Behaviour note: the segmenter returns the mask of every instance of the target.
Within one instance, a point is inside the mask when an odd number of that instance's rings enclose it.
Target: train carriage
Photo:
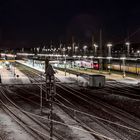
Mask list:
[[[131,73],[140,74],[140,61],[138,60],[133,61],[135,60],[131,61],[133,60],[126,60],[124,65],[122,62],[122,60],[119,61],[113,61],[111,65],[111,69],[114,70],[123,71],[125,68],[125,71]]]

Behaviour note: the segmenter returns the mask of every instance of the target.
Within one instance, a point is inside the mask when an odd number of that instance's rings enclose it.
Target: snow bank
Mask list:
[[[1,77],[1,83],[4,84],[30,84],[30,81],[27,76],[26,76],[17,69],[15,67],[15,75],[13,71],[5,69],[6,68],[2,68],[0,69]]]
[[[137,79],[125,78],[123,79],[115,80],[118,82],[127,84],[131,84],[135,85],[139,83],[139,81]]]

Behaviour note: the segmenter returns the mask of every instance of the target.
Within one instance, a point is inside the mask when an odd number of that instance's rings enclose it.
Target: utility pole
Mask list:
[[[66,66],[67,68],[66,64],[67,66],[66,62],[67,64],[66,52],[66,47],[64,52],[65,52],[64,56],[65,54],[65,77],[66,75]]]
[[[60,47],[60,56],[62,53],[62,43],[60,39],[59,49]]]
[[[53,140],[53,102],[52,104],[53,100],[55,93],[55,87],[56,89],[55,84],[55,77],[54,75],[55,73],[52,67],[49,63],[49,61],[46,57],[45,63],[45,67],[46,81],[46,93],[48,97],[49,108],[50,110],[49,116],[50,124],[50,140]]]
[[[100,40],[99,44],[100,42],[99,47],[100,54],[99,63],[99,71],[103,70],[102,69],[102,30],[100,28]]]
[[[92,44],[93,55],[94,57],[94,36],[92,36],[92,43],[91,46]]]
[[[125,70],[125,58],[122,59],[123,63],[123,77],[124,79],[126,75]]]
[[[95,55],[94,48],[94,36],[92,36],[92,45],[91,43],[92,47],[91,45],[93,53],[91,54],[93,55],[92,62],[92,68],[94,68],[94,64],[93,66],[94,62],[94,56],[95,58],[94,53]]]
[[[42,115],[42,108],[43,104],[42,97],[42,83],[40,86],[40,112]]]
[[[102,58],[102,30],[100,28],[100,46],[99,44],[100,50],[100,55]]]
[[[14,78],[16,75],[15,68],[16,66],[15,67],[16,63],[16,60],[15,59],[16,55],[14,51]]]
[[[74,41],[74,37],[72,35],[72,57],[74,54],[74,49],[75,51],[74,45],[75,45]]]

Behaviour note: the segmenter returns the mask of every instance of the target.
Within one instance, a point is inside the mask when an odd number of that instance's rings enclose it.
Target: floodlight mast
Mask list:
[[[107,57],[109,62],[107,63],[109,63],[108,67],[109,75],[111,74],[111,51],[112,43],[107,43],[108,51],[108,57]]]
[[[131,56],[130,55],[130,42],[127,41],[125,44],[127,47],[127,57]]]

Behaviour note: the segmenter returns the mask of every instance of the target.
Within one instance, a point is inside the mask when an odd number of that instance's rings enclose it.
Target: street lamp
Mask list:
[[[108,43],[107,45],[108,49],[108,57],[111,57],[111,51],[112,43]]]
[[[73,55],[74,60],[73,67],[74,69],[75,67],[75,61],[76,55]]]
[[[113,57],[107,57],[109,65],[108,66],[108,70],[110,76],[111,73],[111,58]]]
[[[71,47],[69,46],[67,47],[68,51],[68,55],[70,55],[70,53]]]
[[[94,44],[94,48],[95,48],[94,52],[94,56],[97,56],[97,51],[98,45],[96,44]]]
[[[77,54],[78,46],[75,46],[75,56]]]
[[[138,58],[140,55],[139,56],[140,52],[139,50],[138,50],[137,49]]]
[[[63,48],[63,52],[65,56],[65,62],[64,60],[65,68],[65,77],[66,75],[66,48]]]
[[[86,45],[83,47],[84,51],[84,56],[86,54],[87,46]]]
[[[127,57],[129,57],[130,49],[130,42],[126,42],[125,44],[127,47]]]
[[[111,51],[112,43],[108,43],[107,45],[108,49],[108,58],[107,56],[109,65],[108,67],[109,75],[112,73],[110,71],[111,67],[111,62],[110,61],[112,57],[111,56]]]
[[[122,59],[123,65],[123,77],[124,79],[126,75],[125,72],[125,61],[126,57],[122,57],[119,59]]]
[[[14,78],[16,75],[16,67],[15,69],[16,65],[15,67],[16,63],[15,62],[16,54],[14,54]]]

